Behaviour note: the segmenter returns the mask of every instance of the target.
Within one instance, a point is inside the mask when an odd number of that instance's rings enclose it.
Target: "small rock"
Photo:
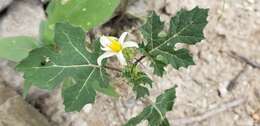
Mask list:
[[[2,85],[4,84],[0,84],[0,125],[3,126],[50,126],[50,125],[46,118],[42,115],[39,112],[26,102],[24,101],[22,97],[17,94],[12,90],[11,89],[4,86]]]
[[[255,122],[255,123],[260,124],[260,109],[259,109],[251,115]]]
[[[129,98],[125,103],[125,106],[128,108],[133,108],[136,103],[136,101],[134,97]]]
[[[92,104],[88,104],[84,106],[83,109],[84,113],[89,113],[92,109]]]
[[[16,72],[14,68],[15,66],[15,64],[13,64],[6,60],[0,60],[0,80],[4,82],[6,82],[6,83],[9,87],[14,88],[18,91],[20,91],[22,88],[22,84],[24,80],[23,79],[22,75]]]
[[[255,0],[247,0],[250,4],[254,4],[255,2]]]
[[[127,9],[127,13],[136,17],[141,18],[146,17],[147,13],[148,15],[147,11],[148,9],[147,2],[143,0],[138,0],[140,1],[134,2],[130,5],[129,5]]]
[[[46,3],[50,2],[50,0],[40,0],[41,2],[45,4]]]
[[[13,0],[1,0],[0,5],[0,12],[10,5],[11,4]]]
[[[218,90],[219,91],[219,95],[223,97],[224,96],[228,94],[229,92],[227,88],[229,87],[227,86],[231,83],[229,81],[225,81],[222,83],[220,83]]]
[[[17,95],[15,91],[13,91],[2,84],[0,84],[0,105],[6,102],[7,99],[8,101],[8,98],[13,97]]]
[[[45,18],[44,11],[42,5],[43,4],[39,1],[33,0],[16,0],[18,1],[14,1],[12,5],[8,8],[7,15],[3,17],[2,16],[2,20],[0,20],[0,36],[5,36],[3,37],[12,36],[22,36],[20,35],[32,36],[36,37],[38,34],[40,22]]]

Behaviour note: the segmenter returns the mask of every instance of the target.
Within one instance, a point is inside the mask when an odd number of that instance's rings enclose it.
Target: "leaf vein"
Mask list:
[[[48,80],[48,82],[51,82],[52,81],[60,75],[62,74],[65,68],[62,68],[55,76]]]
[[[69,43],[78,54],[88,62],[86,63],[90,63],[90,62],[86,56],[73,44],[70,38],[67,33],[63,32],[63,33],[66,37]]]

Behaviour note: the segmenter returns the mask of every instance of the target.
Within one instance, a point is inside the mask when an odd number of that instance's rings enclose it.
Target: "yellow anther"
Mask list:
[[[113,37],[108,37],[111,43],[109,43],[111,44],[107,46],[114,52],[118,52],[122,51],[123,48],[121,44],[118,40],[119,39],[117,39]]]

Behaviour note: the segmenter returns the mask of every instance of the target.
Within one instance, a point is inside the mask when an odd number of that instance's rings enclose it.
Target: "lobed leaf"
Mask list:
[[[88,31],[94,27],[102,24],[110,18],[118,5],[120,1],[121,0],[97,0],[99,1],[93,0],[52,0],[49,4],[46,10],[48,16],[48,20],[42,22],[41,24],[40,33],[40,37],[41,41],[45,43],[47,45],[52,44],[54,43],[53,38],[54,40],[54,32],[55,24],[58,23],[64,22],[69,23],[75,26],[78,26],[82,28],[86,31]]]
[[[154,73],[160,76],[162,76],[165,70],[164,68],[169,64],[173,67],[177,69],[181,67],[187,67],[194,64],[192,57],[187,49],[176,49],[176,43],[194,44],[204,39],[203,30],[207,23],[208,9],[202,9],[197,7],[189,11],[185,10],[180,11],[170,20],[170,27],[166,36],[160,36],[160,33],[163,32],[164,27],[164,23],[160,21],[160,17],[155,14],[155,12],[152,12],[147,21],[140,29],[145,39],[145,40],[140,46],[142,51],[145,55],[151,59],[151,66],[154,67]]]
[[[72,24],[73,25],[79,26],[87,31],[92,28],[103,23],[111,17],[115,9],[118,5],[120,1],[118,0],[52,0],[47,10],[48,15],[49,19],[49,24],[51,25],[60,22],[67,22]]]
[[[176,97],[176,87],[174,87],[164,91],[164,93],[160,95],[156,98],[156,102],[153,104],[152,104],[145,108],[144,109],[141,113],[134,117],[129,120],[125,125],[126,126],[135,126],[145,120],[147,120],[149,125],[150,126],[170,126],[170,125],[167,118],[165,116],[168,111],[171,111]]]
[[[62,83],[65,79],[69,78],[72,80],[71,83],[65,83],[63,86],[63,91],[62,93],[64,98],[65,110],[68,111],[78,111],[86,104],[94,102],[96,94],[96,87],[92,85],[100,85],[100,87],[105,87],[108,82],[107,74],[103,68],[97,65],[96,60],[98,55],[94,51],[86,50],[85,45],[85,33],[82,29],[78,27],[74,27],[67,23],[58,23],[55,28],[55,45],[50,45],[35,49],[31,51],[29,56],[17,65],[17,70],[23,72],[24,71],[25,85],[34,85],[41,88],[50,90]]]
[[[16,62],[18,62],[27,57],[29,53],[32,49],[36,48],[40,45],[39,44],[34,38],[30,37],[22,36],[18,36],[20,37],[12,37],[0,38],[0,58],[2,58],[10,60]]]
[[[48,20],[43,20],[45,21],[41,21],[39,31],[39,38],[41,42],[45,45],[49,45],[54,43],[54,28],[53,28],[49,25]]]
[[[144,96],[149,95],[149,91],[148,87],[152,87],[152,85],[153,81],[143,72],[139,70],[136,66],[137,65],[128,65],[124,70],[123,75],[129,82],[130,83],[132,84],[133,90],[136,94],[136,99],[138,99],[142,97],[146,97]]]

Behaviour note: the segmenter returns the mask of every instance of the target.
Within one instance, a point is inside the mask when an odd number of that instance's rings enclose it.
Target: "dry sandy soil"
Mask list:
[[[155,81],[155,85],[151,90],[151,95],[149,98],[153,100],[158,95],[164,90],[171,87],[175,84],[178,85],[177,92],[177,98],[172,112],[168,112],[167,116],[170,120],[171,126],[260,126],[260,0],[138,0],[130,1],[126,12],[129,15],[133,15],[142,20],[149,10],[155,9],[165,22],[169,22],[169,17],[175,15],[176,12],[182,8],[191,9],[196,6],[210,9],[208,21],[209,23],[204,31],[206,39],[194,46],[185,46],[191,50],[197,65],[192,66],[187,69],[175,70],[170,67],[167,70],[167,74],[162,78],[152,75],[152,71],[148,66],[148,62],[144,61],[142,66],[149,75]],[[59,89],[51,93],[47,93],[43,91],[35,89],[28,98],[28,101],[36,107],[55,126],[121,126],[130,118],[140,112],[145,105],[145,103],[136,100],[131,90],[121,79],[114,81],[121,98],[112,98],[99,94],[95,104],[85,106],[81,112],[77,113],[65,113],[61,98]],[[0,36],[25,35],[37,35],[38,25],[41,19],[44,19],[42,6],[34,0],[17,0],[10,5],[10,9],[7,10],[7,14],[1,17],[0,26]],[[1,61],[0,68],[0,79],[4,82],[12,87],[19,92],[23,81],[20,75],[11,68],[15,65],[6,61]],[[27,9],[33,16],[29,17],[25,16],[20,20],[14,18],[20,5],[26,3],[24,15]],[[136,25],[130,26],[126,24],[120,29],[126,29],[130,27],[133,35],[129,38],[139,40],[134,36]],[[13,30],[8,19],[14,22],[19,28]],[[109,28],[101,28],[103,33],[109,31]],[[30,12],[31,7],[39,13]],[[35,21],[32,25],[28,21]],[[100,28],[93,32],[100,32]],[[26,30],[26,25],[31,27]],[[140,125],[146,125],[145,121],[144,123]],[[34,20],[29,19],[33,17]]]

